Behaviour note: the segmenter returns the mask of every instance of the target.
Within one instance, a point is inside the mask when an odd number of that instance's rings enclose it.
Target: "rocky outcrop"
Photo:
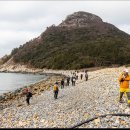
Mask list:
[[[0,66],[0,72],[19,72],[30,73],[34,73],[41,72],[41,69],[31,68],[26,65],[23,64],[22,66],[22,64],[14,63],[13,58],[10,59],[4,64]]]
[[[91,25],[89,24],[96,23],[103,23],[103,22],[101,18],[93,14],[81,11],[77,12],[76,12],[72,14],[67,16],[67,18],[63,21],[62,22],[59,26],[62,27],[87,27]]]

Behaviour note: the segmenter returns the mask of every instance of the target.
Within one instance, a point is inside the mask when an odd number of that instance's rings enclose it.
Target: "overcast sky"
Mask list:
[[[4,56],[6,54],[10,54],[11,50],[16,47],[18,47],[23,44],[32,39],[39,36],[46,28],[47,27],[52,25],[53,24],[57,25],[61,23],[66,17],[68,15],[78,11],[84,11],[92,13],[97,15],[102,18],[104,22],[108,22],[115,25],[116,26],[120,29],[130,34],[130,1],[0,1],[0,57]]]

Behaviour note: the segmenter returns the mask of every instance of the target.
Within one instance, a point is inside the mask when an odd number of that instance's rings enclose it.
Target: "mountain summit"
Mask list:
[[[13,49],[11,54],[9,58],[13,60],[16,63],[28,65],[30,67],[40,68],[57,69],[79,69],[89,67],[106,66],[110,66],[114,64],[122,65],[130,63],[130,35],[122,31],[113,25],[109,23],[104,22],[101,18],[93,14],[81,11],[79,11],[67,16],[67,17],[62,23],[57,26],[52,25],[45,30],[39,37],[27,42],[26,44],[22,45],[18,48]]]
[[[91,24],[95,23],[99,23],[103,22],[101,18],[93,14],[81,11],[77,12],[76,12],[72,14],[67,16],[67,18],[58,26],[63,27],[86,27],[90,25]]]

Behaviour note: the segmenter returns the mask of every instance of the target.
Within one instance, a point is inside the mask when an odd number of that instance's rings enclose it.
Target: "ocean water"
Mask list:
[[[49,77],[45,75],[34,74],[30,74],[14,73],[0,73],[0,94],[7,92],[16,90],[17,89],[25,86],[28,85],[38,82],[42,80],[45,80]]]

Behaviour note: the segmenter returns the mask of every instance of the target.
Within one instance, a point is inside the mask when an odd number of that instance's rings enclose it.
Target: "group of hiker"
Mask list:
[[[84,76],[86,81],[88,80],[88,74],[86,69],[85,74]],[[80,78],[82,81],[83,77],[83,74],[81,73]]]
[[[66,78],[66,86],[69,86],[71,81],[72,86],[75,86],[76,84],[77,79],[78,81],[79,76],[78,75],[78,71],[76,75],[76,72],[71,73],[72,75],[70,78],[69,74]],[[65,85],[65,79],[62,79],[60,83],[57,82],[55,83],[53,88],[54,92],[54,99],[57,99],[59,90],[59,86],[61,86],[61,89],[63,89]],[[86,70],[84,75],[86,82],[88,79],[88,74]],[[82,81],[83,77],[83,74],[82,73],[80,75]]]
[[[65,79],[62,79],[60,83],[56,82],[53,87],[54,95],[54,99],[57,99],[59,90],[59,86],[62,88],[60,89],[64,89],[64,86],[70,86],[70,82],[71,83],[73,87],[74,86],[76,85],[76,81],[77,81],[79,77],[78,74],[78,70],[76,74],[76,72],[71,73],[71,76],[68,75]],[[30,100],[32,96],[33,95],[31,91],[26,87],[24,92],[23,93],[25,96],[26,94],[26,101],[27,105],[30,105]],[[85,80],[87,81],[88,79],[88,75],[86,70],[84,73]],[[83,80],[83,73],[81,73],[80,76],[80,80]]]
[[[125,92],[130,93],[129,85],[130,77],[128,73],[128,69],[125,68],[121,74],[119,78],[120,88],[119,92],[120,90],[119,97],[119,102],[122,103],[123,102],[122,98]],[[67,85],[65,86],[69,86],[70,84],[70,80],[72,82],[72,86],[75,86],[76,80],[78,80],[79,76],[77,75],[75,74],[77,73],[73,73],[71,78],[68,74],[66,81],[67,79]],[[82,72],[80,75],[80,80],[83,80],[83,76],[87,82],[88,79],[88,76],[87,69],[84,74]],[[56,84],[53,86],[57,85],[58,89],[58,90],[55,91],[55,88],[54,91],[54,98],[57,99],[59,89],[59,86],[57,81]],[[64,79],[62,79],[61,84],[61,89],[64,88]],[[130,104],[130,101],[129,102]]]
[[[130,92],[129,87],[129,85],[130,77],[128,73],[128,69],[124,69],[119,78],[120,87],[119,102],[122,103],[123,102],[122,98],[124,93],[126,92]],[[68,76],[67,77],[67,86],[71,85],[70,84],[70,79],[72,83],[72,86],[75,86],[76,80],[78,80],[79,76],[77,75],[75,74],[77,73],[73,73],[72,77]],[[58,90],[55,91],[55,88],[54,91],[54,98],[57,99],[59,89],[59,86],[58,89]],[[86,70],[84,75],[86,82],[88,79],[88,74]],[[64,81],[62,78],[61,85],[61,89],[64,88]],[[83,78],[83,73],[81,73],[80,76],[80,80],[84,79]],[[53,86],[57,85],[58,86],[58,82],[55,82],[57,83]]]
[[[74,85],[75,87],[76,81],[77,79],[78,81],[79,75],[75,74],[77,73],[72,73],[72,74],[71,78],[69,75],[64,79],[62,79],[60,83],[56,82],[53,87],[54,95],[54,99],[57,99],[60,86],[62,88],[60,89],[64,89],[65,86],[70,86],[70,81],[73,87]],[[129,85],[130,77],[128,73],[128,69],[124,69],[124,70],[121,74],[119,78],[120,87],[119,102],[121,103],[123,102],[122,98],[124,93],[128,91],[129,89]],[[30,103],[30,98],[32,97],[32,93],[26,88],[24,94],[26,94],[26,102],[28,106]],[[88,74],[86,70],[84,76],[83,75],[81,72],[80,76],[80,80],[83,80],[83,76],[87,82],[88,78]],[[65,81],[66,79],[66,83]]]
[[[57,82],[55,83],[53,88],[54,92],[54,99],[57,99],[59,90],[59,84],[61,87],[61,89],[63,89],[65,85],[65,80],[63,78],[60,83]],[[69,86],[70,84],[70,79],[72,83],[72,86],[75,86],[76,79],[75,76],[70,77],[69,74],[66,79],[66,86]]]

